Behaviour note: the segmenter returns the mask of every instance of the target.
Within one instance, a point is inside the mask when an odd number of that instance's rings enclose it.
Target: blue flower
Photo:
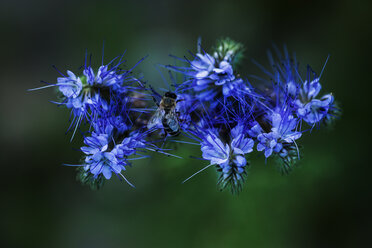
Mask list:
[[[205,160],[209,160],[211,165],[216,165],[218,169],[221,173],[218,184],[223,188],[230,186],[232,191],[236,192],[240,191],[242,182],[243,182],[246,171],[247,162],[245,156],[253,151],[254,141],[251,139],[246,137],[243,125],[239,124],[230,131],[230,140],[226,145],[214,132],[217,130],[208,130],[202,138],[201,146],[202,156]]]
[[[214,133],[210,132],[205,135],[202,145],[201,143],[201,145],[202,157],[207,160],[210,160],[210,164],[214,165],[215,164],[220,166],[221,167],[228,165],[230,156],[230,146],[226,144],[223,144],[223,143]]]
[[[189,62],[191,67],[183,71],[187,75],[191,77],[193,88],[196,91],[202,91],[208,89],[208,87],[218,86],[223,85],[228,82],[233,81],[235,78],[232,66],[226,61],[217,62],[212,56],[207,53],[203,54],[198,53],[193,61]]]
[[[219,60],[207,53],[201,54],[202,53],[197,53],[192,61],[186,60],[190,65],[186,67],[168,66],[166,67],[182,73],[188,78],[181,86],[183,88],[190,89],[199,100],[204,101],[210,101],[217,96],[221,95],[225,97],[235,96],[237,93],[241,96],[244,91],[250,92],[249,88],[244,80],[235,77],[234,71],[231,63],[227,60]]]
[[[305,81],[301,90],[301,95],[304,101],[313,99],[314,98],[318,95],[321,89],[321,85],[319,81],[319,77],[317,77],[309,83],[307,80]]]
[[[254,142],[251,138],[247,138],[245,134],[246,131],[244,125],[238,124],[231,130],[231,147],[234,153],[234,154],[243,155],[247,154],[253,151],[253,148]]]
[[[272,155],[273,151],[278,152],[282,149],[282,145],[283,144],[279,143],[278,144],[279,134],[275,132],[272,132],[268,133],[263,133],[258,135],[256,139],[260,142],[257,145],[257,149],[258,151],[262,151],[265,150],[265,152],[264,153],[266,158]]]
[[[117,66],[112,67],[114,68],[109,69],[107,65],[101,65],[95,74],[94,71],[92,67],[88,66],[84,69],[83,73],[86,77],[86,80],[88,84],[92,87],[96,87],[98,89],[108,87],[113,91],[115,92],[120,91],[120,93],[124,93],[122,92],[126,90],[126,88],[122,86],[125,78],[125,75],[120,72],[117,67]],[[98,93],[100,92],[96,92],[94,93]]]
[[[89,116],[88,111],[92,111],[94,112],[98,109],[102,109],[107,110],[111,94],[119,91],[122,92],[126,88],[122,86],[124,75],[119,74],[113,69],[108,70],[108,66],[100,66],[96,74],[91,66],[85,66],[83,73],[84,76],[76,77],[74,73],[67,71],[68,77],[61,77],[57,78],[57,84],[56,84],[61,92],[66,98],[63,104],[65,104],[67,108],[71,108],[76,115],[82,115]]]
[[[126,138],[119,144],[114,148],[115,152],[119,158],[125,159],[129,156],[134,155],[136,154],[138,149],[142,148],[146,148],[146,142],[144,139],[144,135],[138,132],[133,132],[130,136]]]
[[[223,85],[227,82],[233,81],[235,78],[234,74],[233,73],[233,69],[231,65],[226,61],[222,61],[219,63],[219,67],[213,69],[213,73],[210,74],[209,77],[214,83],[216,85]]]
[[[85,137],[84,142],[86,146],[81,147],[81,149],[85,155],[85,160],[83,166],[85,172],[88,172],[93,175],[93,179],[98,180],[102,175],[106,180],[110,179],[113,173],[123,178],[130,186],[134,187],[124,176],[121,172],[126,169],[126,166],[130,165],[129,161],[132,155],[137,155],[137,151],[143,148],[147,148],[147,143],[145,140],[146,134],[137,131],[130,133],[128,137],[123,138],[120,143],[116,144],[115,139],[118,140],[118,136],[114,134],[120,134],[107,120],[101,119],[95,126],[95,130],[89,137]],[[91,182],[86,179],[89,175],[84,175],[81,180]],[[141,156],[139,157],[135,157],[132,159],[140,159],[148,156]]]
[[[41,89],[49,87],[57,86],[59,91],[62,95],[62,102],[55,103],[66,106],[71,111],[72,115],[71,124],[69,128],[74,127],[72,138],[73,138],[77,129],[83,121],[93,124],[94,120],[112,113],[113,109],[122,107],[124,99],[129,92],[129,88],[135,90],[136,88],[131,86],[132,83],[140,81],[129,75],[133,68],[129,70],[123,70],[118,67],[123,64],[122,56],[118,56],[106,65],[102,65],[95,71],[92,66],[87,64],[87,58],[85,63],[83,72],[80,76],[68,70],[66,76],[61,73],[62,77],[57,77],[57,83],[34,89],[31,90]],[[141,59],[135,66],[140,63],[144,59]]]
[[[208,76],[212,73],[215,67],[215,63],[216,63],[215,59],[210,55],[206,53],[204,55],[199,53],[198,53],[193,61],[190,61],[190,71],[189,75],[193,77],[197,86],[198,84],[199,86],[204,85],[210,83],[210,80],[208,80]]]
[[[106,179],[110,179],[113,171],[116,174],[120,174],[122,170],[126,170],[124,166],[128,164],[122,159],[118,158],[117,153],[115,149],[111,150],[110,149],[108,144],[112,142],[109,134],[100,134],[92,133],[92,136],[84,138],[84,143],[87,145],[80,148],[86,155],[84,167],[85,171],[90,171],[96,179],[101,173]]]
[[[270,117],[271,121],[271,132],[266,133],[265,134],[260,126],[256,124],[251,130],[251,135],[254,136],[261,131],[262,133],[257,135],[257,139],[259,143],[257,145],[257,150],[261,151],[265,150],[264,154],[267,159],[273,152],[277,153],[281,152],[283,147],[283,143],[293,143],[301,137],[302,133],[296,130],[299,120],[292,115],[287,112],[289,111],[283,111],[281,112],[273,112]]]
[[[301,88],[300,93],[299,99],[296,100],[295,103],[297,107],[297,115],[310,125],[313,125],[320,122],[323,118],[328,118],[330,108],[332,108],[334,102],[334,98],[332,94],[325,95],[319,99],[315,97],[317,97],[321,89],[321,85],[319,81],[319,77],[315,77],[315,79],[310,82],[306,80]]]
[[[314,124],[319,122],[325,117],[328,115],[329,110],[333,103],[334,99],[332,95],[331,94],[327,94],[320,99],[313,99],[305,105],[300,105],[302,106],[298,108],[297,113],[299,117],[300,117],[309,124]]]
[[[320,81],[321,73],[319,77],[308,65],[306,75],[300,75],[299,65],[296,60],[296,58],[289,55],[287,50],[285,47],[283,56],[278,50],[277,53],[278,60],[277,62],[269,52],[269,59],[272,66],[272,72],[263,69],[266,74],[274,81],[273,87],[273,91],[270,96],[277,101],[274,106],[279,107],[286,105],[291,107],[293,114],[310,125],[312,126],[317,123],[323,120],[326,121],[332,119],[330,115],[337,115],[337,111],[334,105],[334,98],[330,93],[320,98],[318,96],[322,88]],[[306,78],[305,82],[300,78]]]
[[[82,88],[82,83],[80,78],[75,76],[74,72],[68,71],[67,72],[68,77],[61,77],[57,78],[57,85],[59,90],[65,97],[70,98],[77,98],[81,92]]]
[[[292,115],[287,112],[274,112],[271,117],[272,121],[272,132],[278,135],[282,141],[289,143],[293,142],[301,137],[302,133],[296,130],[299,120]]]

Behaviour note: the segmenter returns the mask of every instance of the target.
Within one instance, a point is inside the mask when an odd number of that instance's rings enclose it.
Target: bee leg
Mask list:
[[[177,103],[183,101],[185,101],[185,99],[180,99],[175,102]]]
[[[156,100],[154,96],[152,96],[153,100],[157,106],[158,108],[159,106],[159,104]]]
[[[167,137],[167,133],[163,128],[164,133],[161,133],[160,135],[163,139],[163,137]]]
[[[151,85],[149,85],[150,89],[153,94],[152,95],[153,100],[159,108],[159,104],[157,100],[155,99],[154,95],[158,95],[157,96],[161,97],[153,88]]]
[[[163,149],[166,139],[168,135],[166,131],[165,134],[163,142],[160,149]]]

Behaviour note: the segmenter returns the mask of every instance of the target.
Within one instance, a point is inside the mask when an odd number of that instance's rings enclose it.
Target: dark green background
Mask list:
[[[145,1],[24,1],[0,1],[0,64],[1,196],[0,247],[255,247],[364,247],[371,244],[371,204],[370,121],[371,45],[371,4],[366,1]],[[304,68],[308,63],[319,73],[328,54],[332,54],[322,79],[323,93],[332,91],[342,107],[343,115],[332,130],[317,130],[301,139],[304,148],[304,158],[297,169],[289,176],[281,176],[270,162],[265,164],[263,159],[254,159],[243,192],[238,196],[216,190],[216,177],[212,168],[183,185],[179,182],[206,164],[187,158],[180,160],[160,157],[140,161],[125,173],[138,186],[135,190],[115,178],[107,183],[102,191],[94,192],[76,182],[73,168],[63,167],[61,163],[76,163],[80,157],[79,142],[69,143],[70,135],[63,135],[68,126],[68,111],[49,103],[54,98],[53,89],[29,93],[25,89],[41,86],[39,80],[54,82],[58,74],[50,65],[54,64],[63,71],[68,69],[76,71],[83,62],[85,48],[91,51],[98,65],[100,59],[102,42],[106,42],[106,61],[126,49],[129,67],[143,56],[150,55],[137,69],[151,84],[158,84],[161,79],[153,64],[173,62],[167,55],[171,53],[181,56],[196,49],[196,40],[199,35],[203,37],[203,46],[209,48],[219,36],[228,36],[244,43],[247,47],[244,68],[247,74],[257,70],[250,62],[250,57],[266,64],[266,51],[273,42],[280,45],[286,43],[289,49],[296,52]],[[184,146],[176,153],[200,156],[200,151],[195,147]]]

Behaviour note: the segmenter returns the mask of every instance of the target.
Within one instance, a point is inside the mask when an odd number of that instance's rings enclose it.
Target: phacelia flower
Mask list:
[[[279,136],[278,133],[272,132],[268,133],[263,133],[258,135],[256,139],[260,142],[257,145],[257,149],[258,151],[262,151],[265,150],[265,152],[264,153],[266,158],[270,156],[274,152],[272,151],[279,152],[282,148],[282,147],[281,143],[278,143]]]
[[[123,63],[122,56],[116,58],[106,65],[102,65],[96,70],[89,64],[85,63],[83,72],[79,75],[68,70],[66,75],[61,73],[62,77],[57,77],[57,83],[38,88],[38,89],[55,86],[57,87],[62,96],[62,101],[56,104],[67,106],[66,107],[71,110],[72,116],[71,127],[75,126],[72,137],[74,137],[76,131],[79,125],[84,121],[91,122],[89,121],[97,119],[102,115],[107,115],[107,112],[112,111],[114,105],[125,98],[125,94],[128,94],[131,84],[138,81],[130,75],[133,68],[129,70],[123,70],[118,67]]]
[[[194,57],[192,61],[179,59],[189,64],[183,67],[175,66],[167,66],[167,68],[183,73],[187,79],[181,86],[187,89],[191,89],[195,92],[195,96],[202,101],[210,101],[217,97],[225,97],[236,96],[237,92],[240,96],[245,91],[250,92],[250,90],[247,86],[245,81],[236,76],[232,65],[241,59],[241,52],[243,49],[242,45],[229,39],[223,39],[218,41],[216,50],[213,56],[206,52],[201,53],[200,50]]]
[[[271,132],[267,133],[263,132],[257,135],[257,139],[259,143],[257,145],[257,151],[265,151],[264,153],[266,158],[272,155],[273,152],[277,153],[281,152],[283,147],[283,143],[293,143],[301,137],[302,133],[296,130],[298,123],[298,119],[294,117],[287,112],[275,112],[271,113]],[[255,125],[251,133],[256,134],[262,130],[259,126]]]
[[[138,151],[147,148],[147,143],[145,140],[146,134],[138,131],[134,131],[120,141],[122,134],[119,132],[107,121],[102,120],[100,125],[95,125],[95,131],[89,136],[84,139],[85,146],[81,147],[81,149],[85,155],[85,159],[83,165],[84,171],[89,173],[86,177],[92,174],[93,178],[92,180],[98,180],[103,176],[106,180],[110,179],[113,173],[121,177],[130,185],[134,187],[125,177],[122,173],[130,164],[131,156],[138,155]],[[146,156],[132,158],[137,159],[148,157]],[[86,181],[83,177],[82,181]]]
[[[85,171],[89,171],[96,178],[102,174],[106,179],[110,179],[113,171],[116,174],[120,174],[122,170],[126,170],[125,169],[126,162],[118,156],[118,149],[110,149],[109,145],[112,141],[109,139],[111,138],[109,134],[100,134],[92,133],[92,136],[88,137],[84,139],[85,146],[81,147],[81,149],[86,155],[84,167]]]
[[[190,67],[183,70],[186,76],[190,77],[190,84],[187,84],[187,86],[193,86],[193,90],[197,92],[207,90],[207,91],[213,89],[215,96],[218,92],[216,86],[221,86],[234,80],[235,78],[232,67],[227,61],[223,61],[217,62],[212,56],[207,53],[203,54],[197,53],[193,61],[190,61]]]
[[[226,145],[213,131],[209,131],[202,137],[201,148],[203,159],[210,161],[210,165],[216,165],[217,169],[220,173],[219,184],[222,190],[229,185],[232,191],[236,192],[240,191],[242,181],[243,183],[246,170],[247,162],[245,156],[253,151],[254,142],[252,139],[245,137],[242,125],[238,125],[231,130],[230,140]]]
[[[320,83],[320,76],[317,76],[311,69],[309,65],[308,67],[307,74],[303,77],[299,76],[299,66],[295,58],[290,57],[286,49],[284,49],[284,57],[278,52],[279,61],[275,61],[270,53],[269,58],[273,69],[273,73],[265,72],[275,81],[274,92],[275,90],[275,95],[282,105],[286,103],[289,99],[293,104],[293,113],[310,125],[312,126],[324,119],[329,119],[330,112],[334,112],[334,98],[332,94],[327,94],[320,98],[317,98],[320,92],[322,87]],[[303,82],[301,78],[305,78],[307,79]]]
[[[59,91],[67,98],[77,98],[80,94],[82,90],[82,83],[80,78],[76,76],[73,72],[69,71],[67,71],[67,77],[61,77],[57,78],[57,82],[56,86],[58,86]]]
[[[334,99],[332,95],[331,94],[327,94],[320,99],[313,99],[309,102],[304,105],[302,105],[298,108],[297,113],[299,117],[300,117],[309,124],[311,125],[319,122],[324,118],[326,117],[329,111],[329,110],[332,106]]]

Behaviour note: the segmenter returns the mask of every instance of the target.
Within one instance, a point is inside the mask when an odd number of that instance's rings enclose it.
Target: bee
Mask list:
[[[147,125],[147,128],[150,129],[155,126],[161,123],[164,128],[165,132],[172,136],[177,136],[180,132],[180,126],[178,117],[178,113],[176,112],[177,96],[175,93],[171,92],[166,92],[158,105],[158,108],[154,114],[150,119]]]

